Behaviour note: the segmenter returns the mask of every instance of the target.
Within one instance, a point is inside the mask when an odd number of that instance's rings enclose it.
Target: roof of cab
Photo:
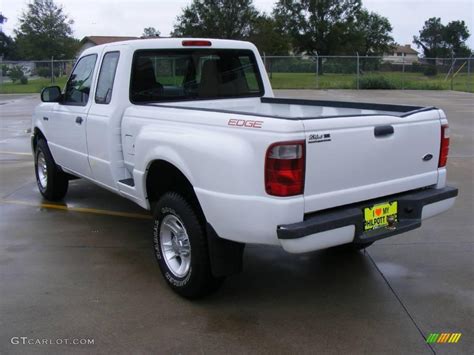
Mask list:
[[[110,48],[127,45],[131,50],[146,49],[166,49],[189,48],[215,48],[224,49],[228,48],[237,49],[247,49],[256,50],[256,47],[250,42],[234,40],[205,38],[151,38],[149,39],[138,39],[109,43],[92,47],[84,51],[81,56],[91,53],[96,53],[104,48]],[[200,40],[211,41],[211,47],[189,46],[183,46],[183,41],[202,41]]]

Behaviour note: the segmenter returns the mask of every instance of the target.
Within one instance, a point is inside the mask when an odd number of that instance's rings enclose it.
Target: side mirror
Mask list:
[[[51,86],[43,89],[41,93],[41,98],[42,102],[59,102],[61,98],[61,91],[60,87],[56,86]]]

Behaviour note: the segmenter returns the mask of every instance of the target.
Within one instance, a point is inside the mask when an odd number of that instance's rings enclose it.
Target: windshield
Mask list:
[[[252,51],[248,50],[208,49],[181,49],[179,50],[145,50],[137,51],[134,56],[130,89],[130,100],[135,103],[181,100],[220,98],[263,96],[263,87],[255,57]]]

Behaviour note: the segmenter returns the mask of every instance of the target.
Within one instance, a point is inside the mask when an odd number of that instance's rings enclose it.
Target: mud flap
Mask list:
[[[212,226],[208,222],[206,228],[209,253],[212,273],[214,277],[218,277],[227,276],[241,272],[242,266],[243,253],[245,244],[224,239],[219,237]]]

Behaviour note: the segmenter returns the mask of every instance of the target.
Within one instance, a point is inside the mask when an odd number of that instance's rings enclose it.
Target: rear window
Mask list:
[[[263,96],[263,87],[254,54],[249,50],[190,49],[181,49],[179,50],[142,50],[135,53],[133,63],[130,90],[130,101],[137,103],[182,100]]]
[[[102,63],[97,84],[96,94],[95,99],[96,103],[101,104],[109,104],[111,100],[113,85],[117,67],[120,54],[117,50],[113,52],[109,52],[105,54]]]

